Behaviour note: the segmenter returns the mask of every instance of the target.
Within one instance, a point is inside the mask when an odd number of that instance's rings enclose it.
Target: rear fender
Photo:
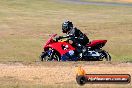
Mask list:
[[[87,45],[89,47],[100,47],[101,48],[106,44],[107,40],[94,40]]]

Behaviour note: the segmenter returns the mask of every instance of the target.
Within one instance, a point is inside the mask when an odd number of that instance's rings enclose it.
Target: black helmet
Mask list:
[[[73,28],[73,26],[72,22],[68,21],[67,21],[63,23],[62,26],[62,31],[63,33],[67,33],[69,31]]]

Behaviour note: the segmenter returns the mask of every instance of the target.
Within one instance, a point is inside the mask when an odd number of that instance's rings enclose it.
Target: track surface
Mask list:
[[[111,63],[90,63],[78,64],[76,62],[72,63],[71,62],[65,63],[50,63],[44,62],[44,64],[33,64],[25,65],[21,63],[5,64],[0,64],[0,85],[4,84],[11,83],[14,81],[20,83],[29,83],[34,84],[51,85],[63,85],[67,84],[72,85],[77,85],[75,80],[76,70],[77,66],[81,66],[80,65],[85,69],[87,73],[98,73],[103,74],[107,73],[116,74],[128,74],[132,75],[132,63],[115,63],[117,64]],[[90,84],[85,86],[91,86],[95,87],[98,86],[103,87],[107,87],[111,86],[116,87],[120,86],[124,88],[124,87],[129,88],[127,87],[132,87],[131,83],[129,84],[125,84],[121,85],[117,84],[106,85],[100,84],[94,85]]]
[[[76,4],[89,5],[93,5],[106,6],[123,6],[132,7],[132,3],[121,3],[107,2],[96,2],[88,1],[74,0],[54,0],[59,2],[66,3]]]

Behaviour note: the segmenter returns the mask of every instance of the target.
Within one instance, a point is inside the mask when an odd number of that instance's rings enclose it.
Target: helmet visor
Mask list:
[[[68,31],[68,25],[67,24],[63,24],[62,27],[62,32],[65,33]]]

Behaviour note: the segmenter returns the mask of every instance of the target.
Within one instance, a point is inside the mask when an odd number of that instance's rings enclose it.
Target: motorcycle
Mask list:
[[[43,47],[44,50],[40,56],[41,61],[61,61],[61,57],[67,53],[72,50],[72,51],[76,51],[76,48],[75,48],[65,40],[59,40],[55,38],[57,35],[58,34],[55,34],[51,35],[51,36]],[[75,56],[77,56],[81,59],[78,60],[85,61],[90,61],[92,60],[97,61],[101,61],[105,59],[107,61],[111,61],[111,57],[109,53],[101,48],[106,44],[107,40],[94,40],[92,41],[87,44],[86,45],[81,51],[82,52],[77,55]]]

